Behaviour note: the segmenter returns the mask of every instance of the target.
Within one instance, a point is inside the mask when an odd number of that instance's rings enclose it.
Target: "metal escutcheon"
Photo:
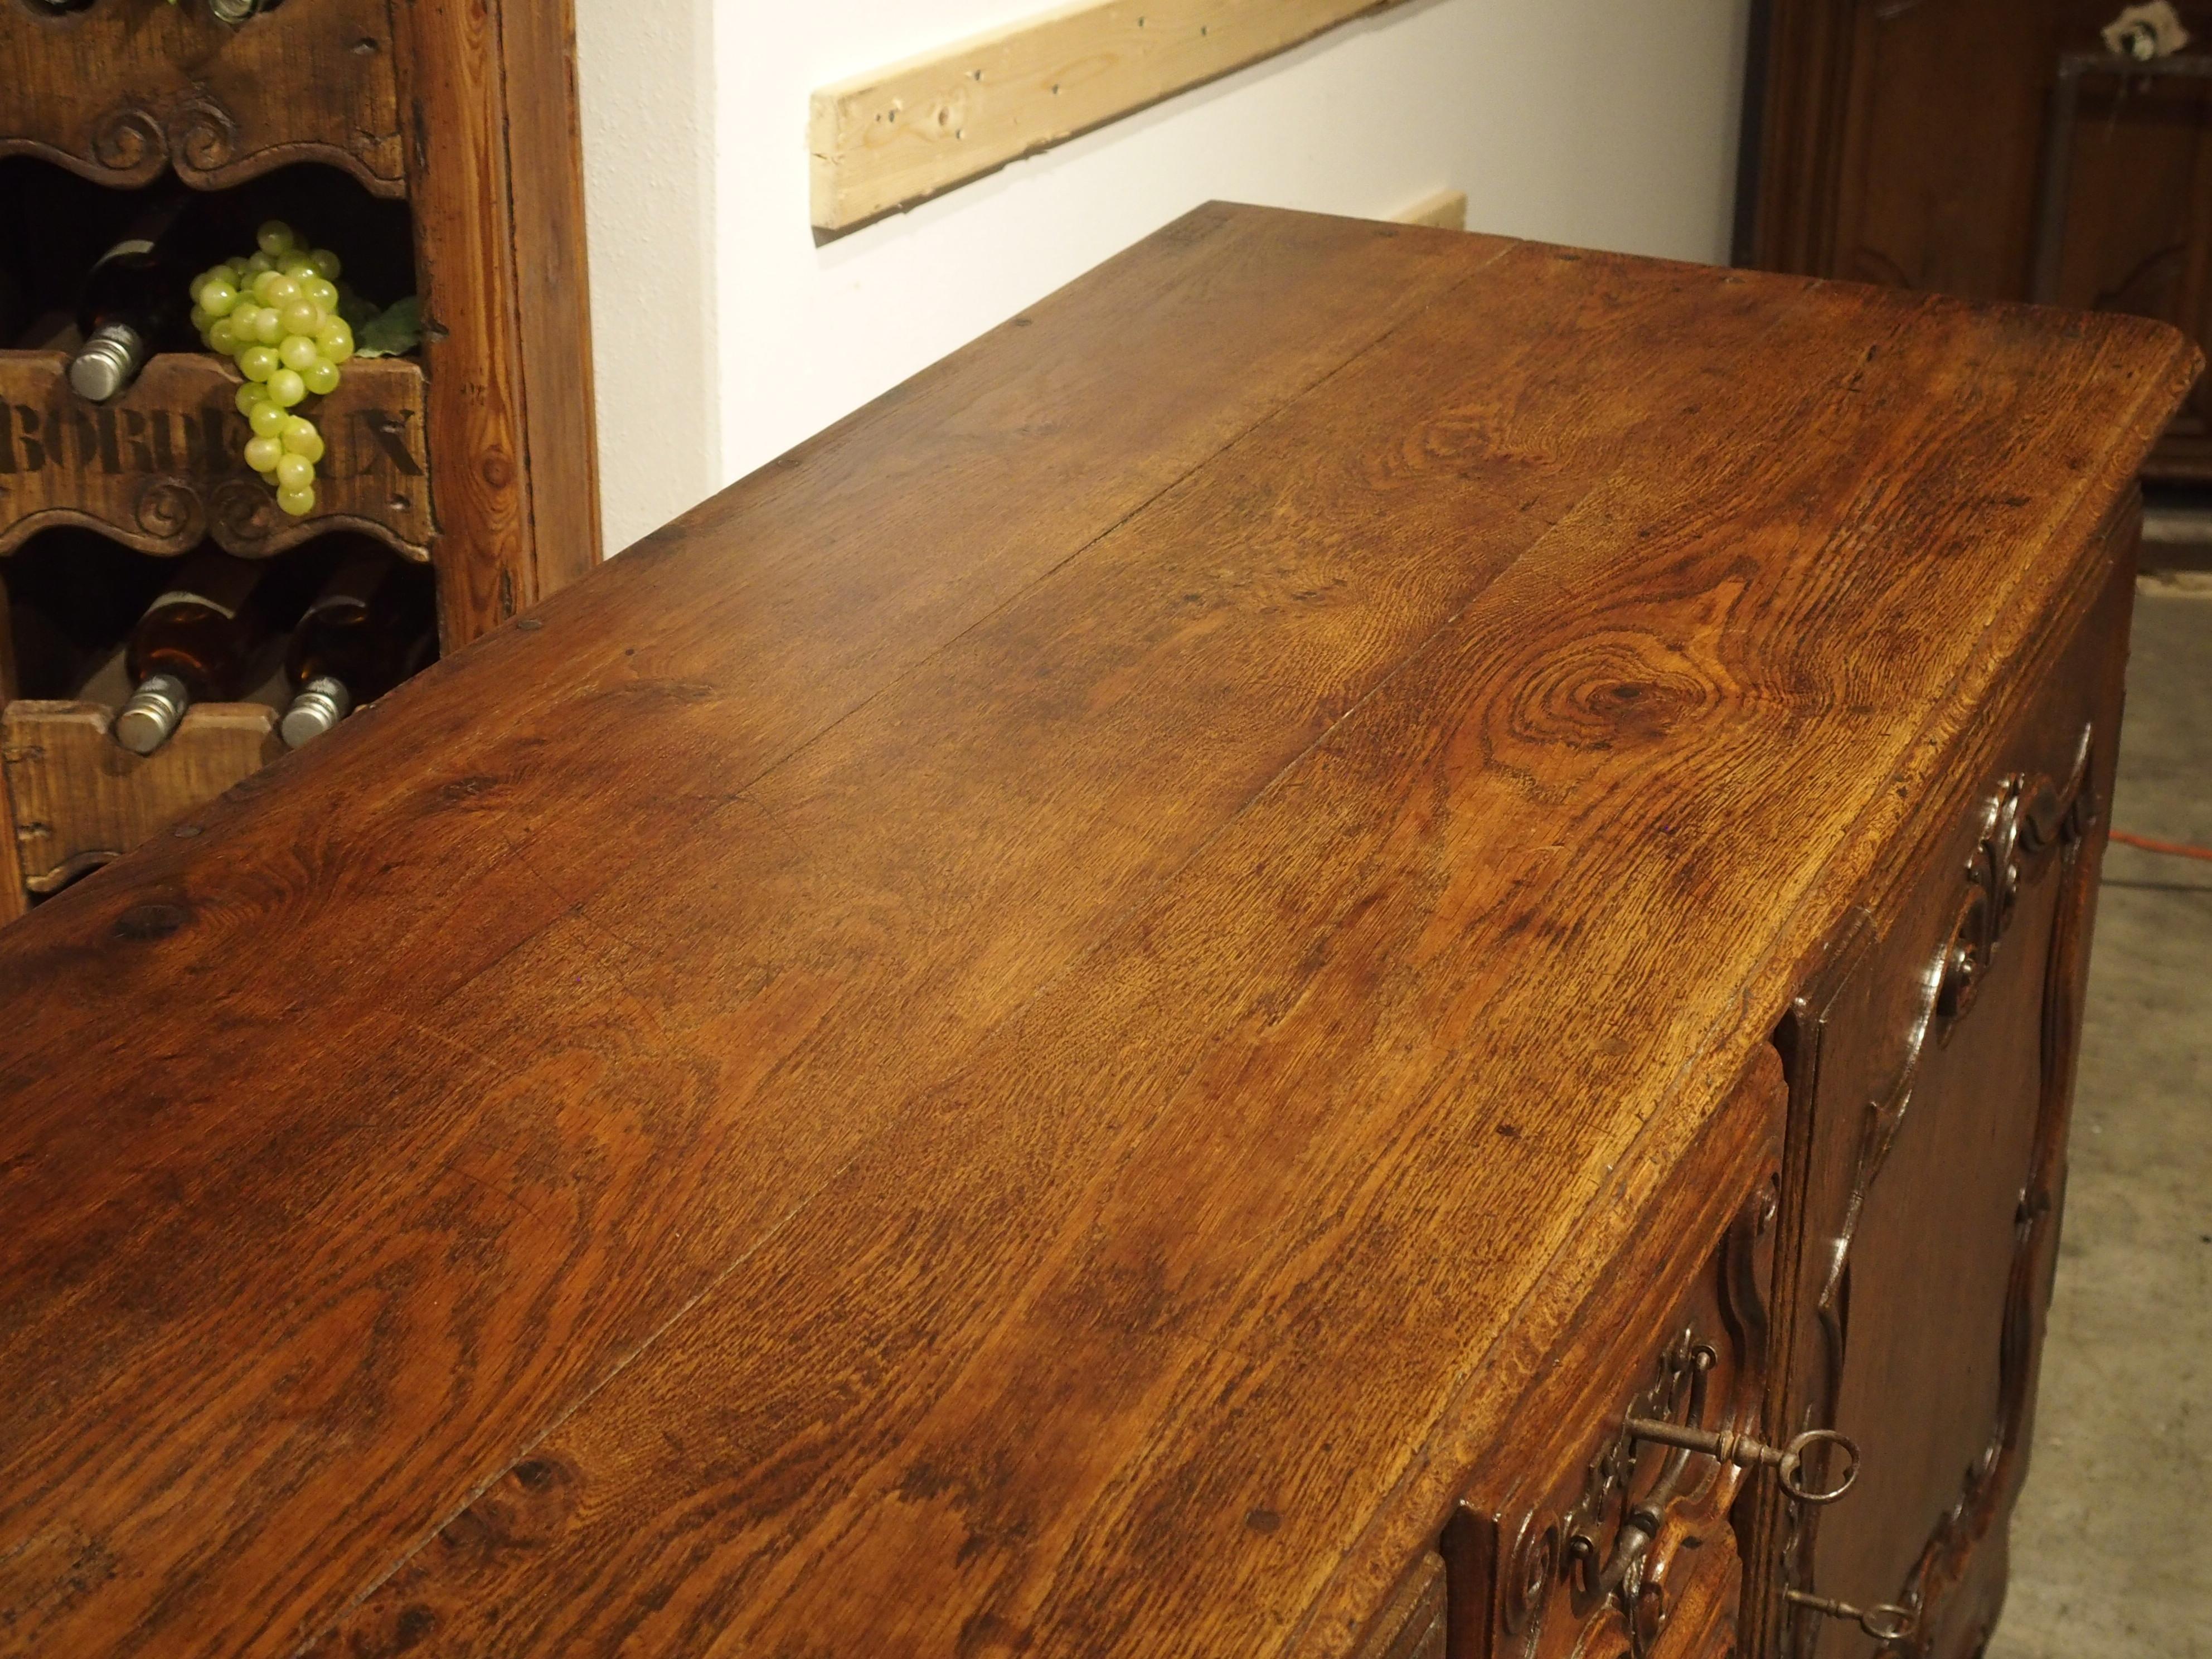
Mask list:
[[[1859,1453],[1854,1441],[1833,1430],[1811,1430],[1799,1434],[1780,1449],[1730,1430],[1708,1431],[1650,1419],[1629,1418],[1623,1425],[1632,1437],[1704,1453],[1739,1467],[1765,1466],[1774,1468],[1784,1492],[1796,1501],[1814,1505],[1835,1502],[1850,1489],[1859,1472]],[[1849,1462],[1840,1480],[1826,1489],[1805,1486],[1800,1478],[1804,1454],[1823,1444],[1838,1446]]]
[[[1831,1617],[1854,1620],[1870,1638],[1884,1644],[1903,1641],[1911,1636],[1915,1622],[1911,1610],[1892,1604],[1880,1604],[1866,1608],[1792,1589],[1784,1589],[1786,1601]]]

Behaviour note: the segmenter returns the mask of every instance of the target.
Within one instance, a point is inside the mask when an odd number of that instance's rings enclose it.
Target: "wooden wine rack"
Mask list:
[[[329,444],[314,514],[290,521],[240,458],[246,431],[231,401],[238,376],[211,354],[159,356],[122,397],[96,407],[67,392],[60,352],[0,349],[0,556],[51,525],[83,526],[146,554],[179,555],[208,539],[243,557],[276,556],[335,528],[360,530],[436,568],[441,648],[454,651],[586,570],[600,557],[572,9],[568,0],[289,0],[234,28],[216,21],[202,0],[105,0],[60,14],[9,0],[0,8],[0,155],[30,155],[103,185],[139,187],[169,169],[198,190],[227,190],[302,161],[342,169],[373,195],[407,202],[424,332],[418,356],[349,362],[339,389],[312,410]],[[203,706],[149,758],[128,755],[108,736],[109,703],[20,702],[3,604],[0,608],[0,756],[13,833],[0,836],[0,921],[235,783],[276,753],[264,702]],[[30,234],[30,227],[0,224],[0,241]]]
[[[0,352],[0,489],[9,517],[0,526],[0,554],[55,524],[81,524],[148,554],[182,554],[208,539],[245,558],[279,553],[338,526],[368,532],[413,559],[428,559],[436,539],[423,439],[425,377],[419,365],[402,357],[349,362],[337,391],[319,400],[313,416],[331,446],[318,483],[318,512],[296,520],[277,510],[270,488],[242,459],[248,431],[233,401],[242,378],[228,362],[210,354],[160,355],[125,392],[104,404],[88,404],[65,387],[66,354],[58,352]]]

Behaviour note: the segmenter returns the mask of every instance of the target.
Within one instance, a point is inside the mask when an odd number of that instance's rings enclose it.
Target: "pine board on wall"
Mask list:
[[[812,95],[810,129],[812,221],[820,231],[847,229],[1292,46],[1354,16],[1386,9],[1399,0],[1079,0],[1037,16],[817,90]]]

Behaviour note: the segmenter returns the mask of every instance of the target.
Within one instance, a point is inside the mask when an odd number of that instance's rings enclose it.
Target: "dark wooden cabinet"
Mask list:
[[[2160,326],[1219,204],[1195,211],[393,693],[367,715],[0,933],[0,1653],[553,1656],[736,1654],[1330,1659],[1972,1659],[1999,1607],[2063,1181],[2066,1109],[2132,590],[2136,471],[2200,364]]]
[[[1759,0],[1747,95],[1735,258],[1741,264],[1984,299],[2032,300],[2166,319],[2201,342],[2212,336],[2212,8],[2186,0],[2176,9],[2195,36],[2179,61],[2146,68],[2109,52],[2099,31],[2122,10],[2121,0]],[[2198,386],[2146,466],[2153,478],[2212,480],[2212,393]]]

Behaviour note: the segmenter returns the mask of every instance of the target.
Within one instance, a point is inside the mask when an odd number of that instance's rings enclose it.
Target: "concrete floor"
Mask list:
[[[2030,1474],[2013,1528],[2011,1590],[1989,1659],[2212,1659],[2212,865],[2112,845],[2105,865],[2071,1145],[2069,1185]],[[2136,615],[2113,826],[2162,839],[2212,846],[2212,579],[2145,580]]]

